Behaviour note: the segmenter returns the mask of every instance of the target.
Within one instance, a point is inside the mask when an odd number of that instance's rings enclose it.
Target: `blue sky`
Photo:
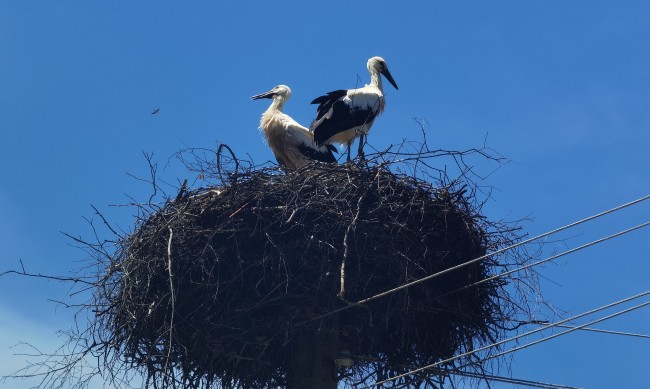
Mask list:
[[[249,97],[286,83],[294,92],[284,111],[307,126],[316,112],[309,102],[322,93],[367,82],[366,59],[377,54],[385,58],[400,88],[398,92],[386,84],[387,109],[374,125],[369,142],[379,150],[404,139],[420,139],[414,116],[429,122],[429,141],[435,148],[462,149],[488,145],[512,161],[485,180],[495,190],[485,212],[493,219],[531,218],[523,226],[531,236],[650,193],[650,108],[650,3],[593,1],[391,2],[276,2],[238,3],[149,1],[127,2],[58,2],[26,1],[0,3],[0,125],[3,140],[0,160],[0,269],[17,268],[21,258],[29,271],[64,274],[80,266],[86,255],[59,232],[91,236],[83,217],[92,217],[91,203],[126,230],[133,224],[132,211],[108,206],[127,202],[126,194],[146,200],[150,188],[125,174],[148,175],[142,151],[151,152],[162,166],[170,155],[186,146],[211,148],[222,142],[261,163],[272,158],[257,129],[260,114],[267,108],[267,101],[251,101]],[[577,332],[514,354],[508,373],[515,377],[586,387],[640,387],[650,380],[647,352],[650,340]],[[649,230],[645,229],[569,256],[541,269],[543,298],[571,315],[650,289]],[[53,331],[70,327],[72,313],[46,300],[64,298],[68,289],[56,283],[6,277],[0,279],[0,362],[2,374],[20,362],[7,347],[22,340],[34,342],[46,350],[58,344]],[[650,208],[646,203],[562,235],[569,248],[647,220]],[[649,308],[600,324],[599,328],[648,333]],[[168,182],[182,181],[189,173],[173,165],[161,173]],[[547,252],[564,247],[549,242]]]

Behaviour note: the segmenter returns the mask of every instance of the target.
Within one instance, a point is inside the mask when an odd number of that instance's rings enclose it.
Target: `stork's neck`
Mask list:
[[[268,110],[273,110],[282,111],[283,106],[286,101],[287,100],[283,97],[279,96],[275,96]]]
[[[383,91],[382,86],[382,82],[381,75],[378,71],[373,68],[373,69],[370,70],[371,80],[371,85],[373,85],[377,87],[381,90]]]

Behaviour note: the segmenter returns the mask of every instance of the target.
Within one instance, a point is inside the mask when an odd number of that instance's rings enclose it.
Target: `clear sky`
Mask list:
[[[148,169],[141,152],[152,152],[163,168],[169,156],[185,146],[214,148],[220,141],[261,163],[273,158],[256,127],[269,101],[251,101],[249,97],[280,84],[288,84],[294,92],[284,111],[308,126],[316,111],[308,102],[325,92],[369,82],[365,62],[373,55],[383,56],[400,88],[398,92],[386,84],[387,106],[384,115],[377,120],[369,140],[377,149],[421,136],[413,117],[427,119],[431,146],[459,150],[486,144],[512,161],[485,179],[495,190],[485,210],[490,219],[529,219],[523,227],[532,236],[650,193],[650,3],[646,1],[428,1],[216,2],[212,1],[62,2],[22,0],[0,2],[0,270],[19,267],[20,258],[28,271],[65,274],[80,266],[86,255],[59,231],[90,237],[91,232],[83,217],[93,217],[92,203],[125,230],[133,224],[132,211],[108,206],[128,202],[126,194],[145,201],[150,187],[127,176],[126,172],[146,177]],[[515,353],[501,373],[520,378],[591,388],[644,387],[650,379],[649,339],[579,332]],[[540,269],[542,296],[565,317],[650,289],[650,229],[645,229],[563,258]],[[7,347],[28,340],[46,351],[61,342],[54,331],[71,327],[71,313],[46,299],[63,299],[68,289],[56,283],[6,277],[0,278],[0,374],[5,374],[24,362]],[[549,243],[545,251],[572,247],[648,220],[650,204],[643,204],[563,235],[565,245]],[[595,327],[649,334],[650,309],[642,309]],[[189,176],[187,172],[172,166],[160,173],[171,184]]]

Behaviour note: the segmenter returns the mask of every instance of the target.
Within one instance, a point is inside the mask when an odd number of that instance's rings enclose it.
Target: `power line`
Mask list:
[[[358,301],[357,304],[363,304],[387,295],[423,282],[474,263],[520,246],[567,229],[571,228],[578,225],[595,219],[646,200],[650,199],[650,195],[646,195],[646,196],[625,204],[618,206],[564,226],[525,240],[474,259],[441,271],[386,291],[365,299]]]
[[[610,334],[624,336],[641,338],[650,339],[650,335],[634,333],[617,331],[599,329],[586,327],[581,328],[577,328],[577,326],[563,325],[557,325],[557,327],[564,328],[575,329],[599,333]]]
[[[503,277],[553,260],[561,257],[601,243],[645,227],[650,226],[650,220],[643,223],[593,241],[563,252],[532,263],[491,276],[437,296],[439,298],[488,282],[497,278]],[[471,261],[442,271],[389,290],[359,301],[355,303],[330,311],[311,319],[306,320],[297,324],[302,324],[322,318],[348,309],[355,306],[360,305],[406,288],[435,277],[435,276],[443,274],[451,270],[456,269],[465,265],[476,261],[484,256]]]
[[[483,260],[498,254],[543,238],[556,233],[576,226],[598,218],[644,201],[650,199],[650,195],[647,195],[632,201],[593,215],[547,232],[484,255],[471,260],[424,277],[372,296],[333,310],[313,318],[304,321],[296,324],[298,325],[317,320],[348,309],[358,305],[364,304],[382,297],[424,282],[447,273]],[[643,224],[632,228],[632,230],[644,227],[650,223],[650,221]],[[629,232],[627,230],[620,233],[616,236]],[[613,238],[614,236],[603,238],[605,240]],[[585,247],[581,247],[573,250],[576,251]],[[565,252],[563,256],[570,252]],[[485,282],[488,280],[478,281]],[[592,242],[592,245],[597,243]],[[518,270],[523,270],[523,267]]]
[[[587,330],[599,332],[619,334],[620,335],[637,336],[650,338],[648,335],[633,334],[614,331],[608,331],[589,328],[588,326],[613,318],[646,306],[650,305],[650,301],[648,301],[637,305],[592,321],[578,326],[569,326],[555,323],[554,327],[568,328],[569,330],[548,336],[533,342],[493,355],[485,357],[483,361],[496,358],[552,339],[579,330]],[[470,372],[459,371],[456,373],[452,370],[450,374],[457,374],[474,378],[481,378],[508,383],[519,384],[533,387],[554,389],[555,388],[576,388],[574,387],[539,382],[498,376],[493,376]],[[446,371],[441,368],[440,371]]]
[[[313,320],[350,308],[355,305],[363,304],[429,280],[452,271],[477,262],[503,252],[584,223],[649,199],[650,194],[636,200],[613,208],[547,232],[466,262],[441,271],[359,301],[355,304],[346,306],[317,317]],[[441,365],[520,338],[541,331],[551,328],[576,319],[614,306],[650,294],[648,291],[586,312],[564,320],[535,329],[508,339],[473,350],[424,367],[418,368],[376,383],[366,388],[379,385]],[[535,266],[617,237],[650,225],[650,221],[641,224],[591,242],[531,264],[496,275],[458,289],[445,293],[441,297],[488,281],[500,277]],[[513,349],[484,358],[483,360],[493,359],[554,338],[574,331],[583,329],[590,325],[627,313],[645,306],[650,305],[649,301],[636,306],[576,327],[572,327],[565,331]],[[588,329],[599,332],[616,333],[611,331]],[[629,335],[639,335],[637,334],[625,334]]]
[[[474,378],[484,379],[488,381],[494,381],[539,388],[548,389],[580,389],[579,387],[563,385],[523,379],[519,379],[510,377],[498,376],[478,373],[462,371],[454,372],[456,371],[448,371],[453,374]],[[442,370],[443,372],[446,370]]]
[[[650,290],[600,307],[599,307],[560,321],[546,325],[501,341],[496,342],[446,359],[423,367],[418,368],[373,384],[367,388],[408,376],[426,370],[428,370],[453,361],[457,359],[466,357],[477,353],[521,338],[580,318],[636,299],[650,294]],[[650,305],[650,301],[640,305],[607,317],[604,319],[600,319],[554,335],[556,337],[566,333],[571,332],[621,314],[646,305]],[[486,360],[494,358],[498,356],[505,355],[505,353],[501,353],[493,356],[488,356],[482,360]],[[516,351],[522,347],[507,351],[507,353]]]
[[[455,375],[472,378],[482,379],[488,381],[494,381],[540,388],[547,389],[582,389],[577,387],[550,383],[531,380],[509,377],[488,374],[469,371],[460,370],[456,368],[432,368],[432,370],[440,374],[451,375]],[[380,359],[368,358],[360,356],[354,356],[355,359],[374,362],[382,362]],[[398,365],[399,367],[412,369],[412,366],[404,365]]]
[[[645,227],[650,225],[650,221],[638,225],[610,235],[593,241],[549,257],[518,268],[512,269],[464,286],[445,293],[437,297],[440,298],[479,285],[497,278],[501,277],[545,263],[561,257],[595,245]]]
[[[484,360],[492,359],[538,344],[555,338],[575,331],[594,324],[613,318],[646,306],[650,305],[650,301],[648,301],[637,305],[615,313],[606,316],[581,325],[576,326],[556,334],[551,335],[549,336],[509,350],[484,358]]]

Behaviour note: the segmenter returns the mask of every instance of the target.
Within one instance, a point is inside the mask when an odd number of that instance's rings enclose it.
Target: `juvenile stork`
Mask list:
[[[389,71],[386,63],[383,58],[375,56],[368,60],[367,67],[371,77],[371,82],[362,88],[345,90],[338,90],[330,92],[313,100],[311,104],[319,104],[316,117],[310,127],[314,134],[314,138],[317,145],[329,145],[333,143],[346,144],[348,148],[348,162],[350,159],[350,147],[356,137],[360,136],[358,155],[363,158],[363,149],[365,138],[374,122],[375,118],[383,112],[385,104],[383,92],[381,75],[385,76],[388,81],[398,90],[398,87]]]
[[[336,148],[330,145],[317,146],[314,141],[313,135],[306,127],[302,126],[289,116],[282,112],[283,105],[291,97],[291,91],[289,87],[284,85],[278,85],[269,91],[250,97],[254,100],[265,98],[273,99],[271,105],[262,115],[260,123],[260,129],[263,133],[269,146],[273,152],[279,164],[286,169],[298,169],[313,160],[324,162],[336,162],[333,152]]]

